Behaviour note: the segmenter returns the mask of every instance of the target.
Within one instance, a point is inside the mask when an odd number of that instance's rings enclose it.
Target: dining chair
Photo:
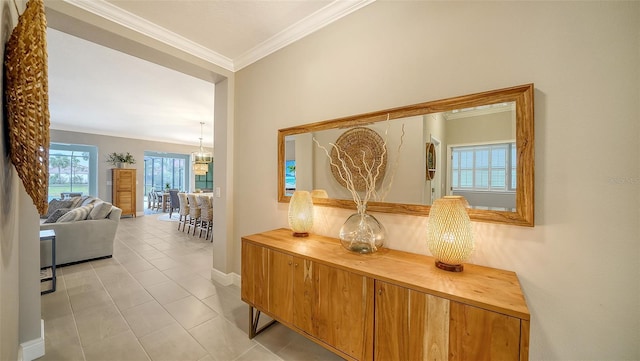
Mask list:
[[[186,224],[187,224],[189,215],[190,213],[190,209],[188,203],[187,194],[183,192],[179,192],[177,195],[179,200],[179,214],[180,216],[178,226],[178,230],[180,230],[180,224],[182,224],[182,231],[184,232]]]
[[[148,209],[152,209],[152,192],[150,192],[152,191],[148,192],[147,197],[147,207]]]
[[[158,203],[157,194],[156,192],[152,190],[150,193],[150,196],[152,200],[151,203],[151,209],[152,211],[156,211],[158,208]]]
[[[163,208],[163,196],[162,198],[163,191],[156,191],[154,192],[155,202],[155,210],[157,211],[161,211]]]
[[[168,203],[169,211],[169,212],[170,219],[174,210],[179,210],[180,208],[180,204],[178,196],[178,190],[169,190],[169,205]]]
[[[194,227],[193,235],[195,235],[196,229],[200,226],[201,210],[197,198],[195,194],[187,194],[188,201],[189,205],[189,230],[186,232],[190,234],[191,228],[192,223]]]
[[[209,239],[210,233],[212,236],[213,216],[213,206],[211,201],[211,197],[207,195],[201,195],[197,197],[200,199],[201,219],[200,223],[201,225],[199,237],[200,236],[201,238],[203,230],[205,230],[205,239]]]

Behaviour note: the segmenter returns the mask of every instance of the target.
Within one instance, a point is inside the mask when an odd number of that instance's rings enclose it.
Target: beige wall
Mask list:
[[[0,168],[2,172],[0,179],[0,320],[0,360],[16,360],[19,342],[19,256],[18,203],[18,178],[14,168],[11,164],[7,148],[5,120],[3,115],[3,125],[0,129],[0,139],[2,151],[0,159]],[[9,1],[3,0],[0,15],[2,31],[2,46],[0,51],[4,56],[4,46],[16,21],[13,20],[17,18],[10,10]],[[4,104],[4,97],[1,97],[0,102]],[[4,72],[0,76],[4,78]]]
[[[2,120],[3,125],[0,129],[0,140],[1,146],[0,168],[2,172],[0,179],[0,360],[16,360],[19,342],[19,233],[18,222],[19,200],[19,179],[9,157],[6,129],[6,120],[3,115]],[[9,37],[12,29],[17,22],[17,17],[13,8],[9,7],[10,1],[2,0],[0,12],[0,23],[2,31],[2,46],[0,51],[4,57],[4,45]],[[4,107],[4,96],[0,100]],[[0,78],[4,78],[4,71],[0,76]]]
[[[502,112],[475,116],[471,117],[454,119],[447,120],[445,124],[447,133],[446,142],[448,146],[483,144],[489,143],[515,141],[515,112]]]
[[[640,239],[639,235],[640,53],[640,2],[376,2],[236,73],[235,144],[234,271],[240,273],[240,236],[287,225],[287,204],[277,203],[276,129],[408,104],[528,83],[535,82],[536,152],[536,226],[532,228],[476,223],[477,250],[470,262],[512,270],[518,273],[532,316],[530,359],[534,360],[601,359],[640,359]],[[389,247],[427,254],[424,238],[427,218],[380,214],[375,216],[388,228]],[[314,232],[334,236],[351,211],[318,207]]]

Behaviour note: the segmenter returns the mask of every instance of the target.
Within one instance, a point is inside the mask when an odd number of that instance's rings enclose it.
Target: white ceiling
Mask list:
[[[205,122],[203,144],[209,147],[213,146],[213,84],[67,34],[50,28],[47,35],[49,66],[49,96],[52,129],[59,129],[184,144],[198,145],[200,136],[200,122]],[[67,3],[130,28],[231,71],[236,71],[368,4],[374,0],[225,0],[109,0],[62,0]]]
[[[203,145],[209,147],[213,145],[213,124],[214,84],[172,70],[155,64],[49,28],[47,32],[49,72],[49,104],[52,129],[57,129],[183,144],[199,145],[200,121],[205,122],[204,129]]]

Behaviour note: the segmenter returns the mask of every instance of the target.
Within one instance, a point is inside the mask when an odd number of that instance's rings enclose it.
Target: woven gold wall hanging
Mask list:
[[[11,35],[5,49],[5,83],[4,94],[8,126],[11,161],[40,214],[46,213],[48,205],[49,153],[50,136],[49,131],[50,117],[48,105],[48,84],[45,10],[43,0],[30,0]]]
[[[345,132],[335,141],[335,146],[339,148],[341,158],[343,158],[353,177],[353,184],[356,191],[363,191],[367,190],[366,184],[367,180],[361,176],[358,168],[362,169],[362,174],[367,176],[364,164],[371,169],[376,169],[382,163],[380,167],[380,173],[376,179],[376,183],[379,183],[384,177],[386,171],[387,157],[385,150],[385,143],[382,137],[376,132],[368,128],[360,127],[356,127]],[[347,185],[340,175],[340,170],[331,165],[332,176],[344,187]],[[340,167],[341,163],[338,157],[338,152],[333,146],[330,156],[333,163]],[[353,163],[347,158],[342,155],[347,154],[353,159]]]

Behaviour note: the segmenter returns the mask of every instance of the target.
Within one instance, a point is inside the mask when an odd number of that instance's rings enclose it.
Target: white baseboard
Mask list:
[[[39,338],[25,342],[20,345],[18,361],[31,361],[36,359],[45,355],[45,349],[44,320],[41,320],[41,334]]]
[[[240,287],[241,282],[240,275],[233,273],[226,274],[212,267],[211,272],[211,279],[225,286],[233,284]]]
[[[235,273],[232,273],[233,280],[233,284],[240,288],[241,286],[241,276]]]

